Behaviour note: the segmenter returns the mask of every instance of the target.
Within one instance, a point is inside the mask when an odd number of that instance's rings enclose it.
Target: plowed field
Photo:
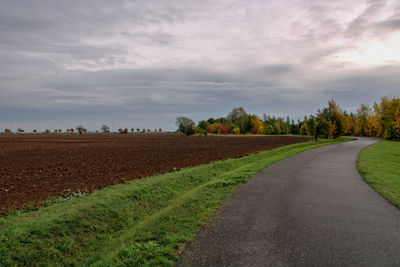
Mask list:
[[[129,180],[153,175],[159,173],[170,172],[184,167],[188,167],[228,158],[240,157],[256,152],[305,141],[310,139],[300,137],[264,136],[250,137],[184,137],[176,135],[147,134],[111,135],[74,135],[0,135],[0,214],[4,214],[10,209],[22,208],[28,205],[35,205],[50,198],[67,195],[79,191],[89,191]]]

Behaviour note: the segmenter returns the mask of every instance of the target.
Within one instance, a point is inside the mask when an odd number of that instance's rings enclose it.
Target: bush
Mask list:
[[[197,126],[194,130],[195,134],[201,135],[205,135],[205,136],[207,135],[207,131],[199,126]]]
[[[215,123],[206,128],[208,133],[219,134],[230,134],[232,132],[230,126],[220,124],[216,123]]]

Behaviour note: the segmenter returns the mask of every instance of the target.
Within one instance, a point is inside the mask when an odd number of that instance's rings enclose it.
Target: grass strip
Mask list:
[[[368,184],[389,201],[399,207],[400,207],[400,142],[390,141],[381,141],[381,142],[371,145],[363,149],[360,153],[357,162],[357,167],[360,173]]]
[[[263,152],[240,158],[226,160],[138,180],[134,180],[121,184],[108,187],[88,195],[60,200],[36,211],[17,212],[7,217],[0,218],[0,266],[28,265],[33,266],[54,265],[137,266],[172,266],[177,257],[177,251],[182,245],[191,240],[200,227],[205,224],[220,205],[238,186],[260,170],[280,160],[309,149],[324,145],[351,140],[343,139],[301,143]]]

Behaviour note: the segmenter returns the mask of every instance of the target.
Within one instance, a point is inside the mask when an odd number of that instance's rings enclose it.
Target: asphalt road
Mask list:
[[[357,155],[362,148],[377,141],[376,139],[362,138],[356,141],[331,145],[304,152],[279,162],[255,175],[229,198],[207,226],[203,228],[192,243],[187,246],[178,262],[178,266],[393,266],[400,266],[400,210],[389,203],[365,183],[356,168]]]

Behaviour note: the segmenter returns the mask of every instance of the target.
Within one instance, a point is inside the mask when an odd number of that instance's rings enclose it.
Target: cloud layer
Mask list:
[[[331,3],[318,1],[261,1],[257,0],[247,1],[155,1],[17,1],[5,0],[0,11],[0,128],[14,128],[15,124],[30,129],[75,127],[77,123],[82,123],[93,129],[99,129],[103,122],[119,127],[161,128],[173,130],[175,117],[185,115],[197,120],[214,116],[225,116],[233,107],[242,106],[250,112],[261,115],[265,112],[283,116],[302,117],[325,105],[328,99],[333,98],[345,108],[354,111],[360,103],[371,103],[386,95],[400,95],[400,3],[396,1],[335,1]]]

